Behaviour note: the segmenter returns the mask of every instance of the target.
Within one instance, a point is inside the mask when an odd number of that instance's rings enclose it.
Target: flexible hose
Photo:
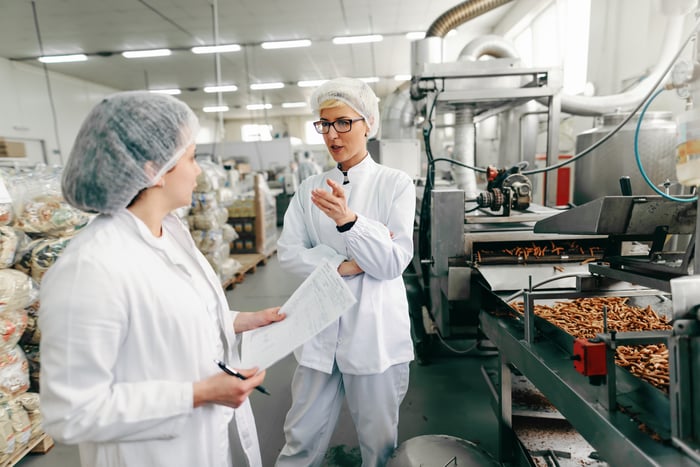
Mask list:
[[[680,198],[669,195],[660,190],[648,177],[643,166],[639,152],[639,135],[642,121],[648,108],[655,98],[665,90],[662,88],[656,91],[648,100],[642,109],[637,122],[634,134],[634,153],[637,166],[642,177],[649,187],[650,187],[657,193],[663,197],[670,200],[680,202],[695,202],[699,198],[696,196],[689,198]]]
[[[473,18],[475,18],[504,4],[508,3],[513,0],[467,0],[448,10],[435,20],[429,27],[426,33],[426,37],[430,37],[434,36],[441,37],[445,37],[448,32]]]

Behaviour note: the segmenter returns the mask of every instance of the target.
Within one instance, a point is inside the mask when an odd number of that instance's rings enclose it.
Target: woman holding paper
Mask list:
[[[355,79],[339,78],[322,84],[311,97],[311,106],[320,119],[313,124],[321,135],[338,168],[308,178],[300,185],[285,214],[283,230],[278,242],[278,256],[282,268],[303,277],[308,276],[322,260],[327,259],[333,264],[357,299],[356,303],[338,319],[295,352],[298,364],[292,383],[292,406],[287,415],[284,427],[286,443],[277,460],[276,466],[317,466],[321,465],[344,398],[350,409],[358,436],[364,466],[384,465],[396,446],[399,408],[407,390],[409,378],[409,363],[413,358],[407,299],[402,276],[413,255],[412,239],[415,208],[415,188],[409,176],[402,172],[377,164],[367,150],[367,139],[377,135],[379,123],[378,99],[366,83]]]
[[[264,372],[239,368],[235,341],[241,332],[284,319],[274,308],[252,313],[236,313],[229,310],[221,285],[211,266],[195,246],[187,228],[170,211],[189,204],[200,169],[195,159],[195,138],[198,131],[198,119],[185,104],[172,97],[143,91],[114,94],[100,101],[83,122],[63,174],[62,187],[65,199],[76,208],[100,214],[77,235],[42,280],[39,324],[42,332],[41,399],[44,429],[62,443],[78,444],[82,466],[206,466],[261,465],[256,429],[247,395],[264,381]],[[238,370],[245,380],[222,372],[213,359],[222,360]],[[246,459],[234,457],[242,450]]]

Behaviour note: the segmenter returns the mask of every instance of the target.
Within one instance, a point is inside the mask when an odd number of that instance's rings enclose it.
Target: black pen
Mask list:
[[[214,361],[219,367],[222,370],[229,375],[234,376],[242,380],[246,380],[246,377],[230,367],[220,360],[214,359]],[[272,395],[261,385],[255,387],[255,389],[267,395]]]

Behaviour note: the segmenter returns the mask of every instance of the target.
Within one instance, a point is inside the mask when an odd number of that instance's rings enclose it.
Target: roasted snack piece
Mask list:
[[[557,302],[554,306],[542,305],[535,305],[535,314],[560,328],[576,338],[592,338],[603,331],[603,306],[607,307],[607,321],[609,329],[619,332],[661,330],[673,329],[664,316],[659,316],[649,305],[645,308],[628,305],[628,297],[594,297],[578,299],[567,302]],[[616,364],[627,369],[633,374],[668,393],[669,381],[668,350],[664,344],[642,346],[618,346],[616,353]],[[523,302],[513,302],[510,306],[522,313],[524,309]]]

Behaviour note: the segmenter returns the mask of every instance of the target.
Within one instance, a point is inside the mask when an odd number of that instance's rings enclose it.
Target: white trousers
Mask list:
[[[297,366],[292,383],[292,406],[287,415],[284,426],[286,443],[276,462],[276,467],[312,467],[321,466],[337,421],[344,396],[347,402],[358,436],[363,467],[384,466],[397,446],[399,407],[407,392],[409,380],[409,363],[402,363],[391,367],[381,374],[363,375],[342,374],[335,364],[331,375],[302,366]]]

